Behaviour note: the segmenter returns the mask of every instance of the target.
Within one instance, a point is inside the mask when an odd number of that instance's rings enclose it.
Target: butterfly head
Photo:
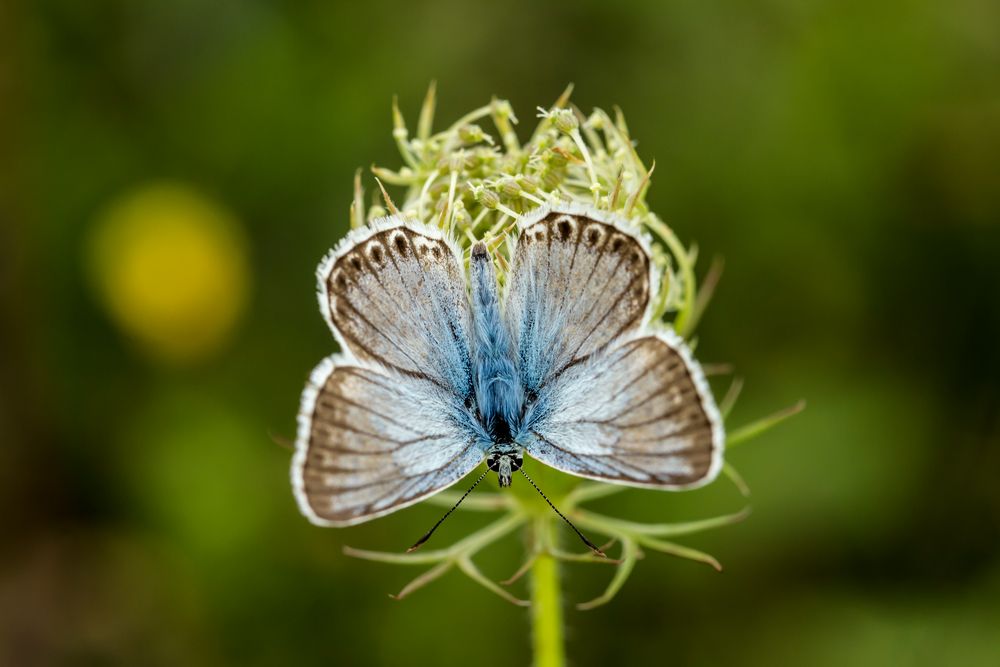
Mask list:
[[[487,451],[487,465],[490,470],[497,473],[500,486],[505,487],[510,486],[513,472],[520,470],[523,462],[523,454],[521,448],[513,444],[495,444]]]

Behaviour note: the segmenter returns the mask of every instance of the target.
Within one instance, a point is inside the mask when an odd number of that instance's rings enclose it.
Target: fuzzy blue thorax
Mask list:
[[[489,434],[494,445],[511,445],[513,436],[518,430],[523,403],[523,391],[513,359],[511,339],[501,317],[499,306],[495,268],[484,244],[480,243],[472,249],[471,264],[472,305],[474,336],[474,385],[480,422]]]

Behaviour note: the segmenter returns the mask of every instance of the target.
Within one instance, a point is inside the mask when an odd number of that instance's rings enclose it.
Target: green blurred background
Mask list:
[[[753,516],[743,524],[686,541],[719,557],[726,571],[651,554],[613,604],[588,613],[566,610],[572,664],[782,665],[997,665],[1000,660],[1000,8],[989,0],[542,3],[258,2],[7,0],[0,9],[0,664],[167,665],[509,665],[529,662],[528,615],[454,574],[401,603],[386,598],[417,572],[343,557],[341,545],[398,550],[424,531],[440,510],[420,506],[364,526],[340,531],[312,527],[295,509],[288,482],[289,455],[268,434],[291,434],[305,374],[336,346],[315,307],[313,266],[346,229],[354,168],[374,163],[397,166],[388,104],[395,92],[412,122],[429,80],[439,81],[441,124],[497,96],[510,99],[525,128],[573,80],[580,108],[622,106],[643,157],[658,161],[649,203],[707,258],[724,255],[727,273],[700,330],[699,357],[733,364],[748,381],[731,423],[740,424],[805,397],[807,412],[730,456],[752,487]],[[688,495],[633,491],[605,502],[606,510],[637,519],[684,520],[740,509],[744,500],[722,481]],[[581,565],[564,573],[570,603],[599,593],[611,570]],[[481,560],[490,577],[505,578],[517,565],[520,545],[512,540]],[[436,537],[443,545],[488,520],[471,513],[449,522]]]

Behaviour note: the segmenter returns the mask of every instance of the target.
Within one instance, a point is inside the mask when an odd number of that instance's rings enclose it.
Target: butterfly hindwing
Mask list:
[[[414,503],[456,482],[484,459],[482,449],[475,445],[474,432],[463,424],[461,406],[453,393],[425,380],[385,368],[369,367],[337,355],[326,360],[313,373],[302,398],[292,476],[293,486],[302,512],[318,525],[349,525],[378,517]]]
[[[721,420],[702,372],[679,337],[669,330],[652,335],[639,335],[617,342],[613,347],[568,370],[547,387],[529,412],[527,452],[534,458],[563,471],[590,478],[656,488],[684,488],[704,484],[715,478],[721,465],[724,436]]]

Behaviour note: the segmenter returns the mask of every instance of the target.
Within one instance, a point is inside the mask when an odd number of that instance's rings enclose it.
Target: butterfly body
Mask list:
[[[473,246],[466,273],[460,248],[440,230],[394,216],[352,233],[318,268],[320,307],[343,351],[324,361],[314,372],[303,394],[291,479],[301,510],[321,526],[360,523],[412,504],[456,482],[484,461],[506,487],[525,456],[578,476],[648,488],[681,489],[711,482],[721,466],[724,435],[720,418],[702,371],[679,335],[648,320],[650,297],[659,287],[647,240],[626,222],[585,206],[539,208],[519,221],[519,233],[502,293],[492,258],[483,243]]]
[[[524,398],[524,394],[514,361],[510,336],[501,316],[495,270],[492,261],[484,244],[479,243],[471,250],[470,269],[472,288],[472,313],[475,335],[473,340],[475,404],[481,425],[490,437],[490,446],[511,444],[521,420]]]

